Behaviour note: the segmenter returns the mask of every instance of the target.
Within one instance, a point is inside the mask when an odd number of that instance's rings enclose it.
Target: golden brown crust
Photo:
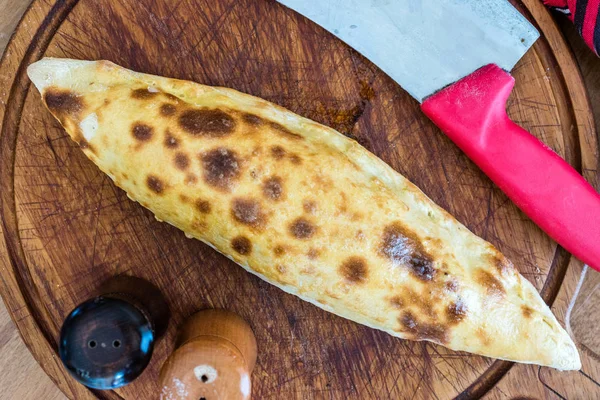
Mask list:
[[[254,274],[329,311],[406,339],[434,341],[450,348],[501,358],[570,369],[579,367],[579,357],[572,342],[534,289],[494,247],[477,237],[427,198],[420,190],[364,148],[331,129],[298,116],[274,104],[232,90],[136,73],[107,62],[87,62],[47,59],[32,65],[28,70],[48,107],[92,160],[132,197],[148,207],[159,217],[216,248]]]

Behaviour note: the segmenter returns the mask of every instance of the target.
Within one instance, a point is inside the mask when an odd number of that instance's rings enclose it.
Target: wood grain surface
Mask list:
[[[45,399],[50,400],[63,400],[67,398],[45,373],[28,350],[3,303],[0,301],[0,372],[0,400],[12,400],[16,399],[29,400]],[[3,52],[18,22],[32,0],[0,0],[0,51],[0,56]]]
[[[36,92],[30,89],[21,67],[45,54],[78,58],[106,58],[133,69],[232,87],[266,98],[351,135],[421,187],[432,198],[478,234],[497,245],[540,290],[561,322],[581,271],[581,265],[559,249],[507,200],[447,139],[420,114],[416,103],[366,60],[303,19],[267,0],[225,1],[82,1],[38,1],[29,11],[5,57],[0,78],[2,108],[1,177],[15,184],[12,192],[2,182],[3,228],[8,247],[0,246],[4,298],[28,346],[44,368],[70,398],[94,398],[92,394],[67,377],[54,356],[58,326],[73,306],[87,297],[102,280],[121,272],[148,278],[162,288],[175,314],[166,339],[160,342],[149,370],[137,382],[115,393],[95,394],[102,398],[153,398],[158,369],[171,350],[177,325],[199,308],[218,306],[233,309],[250,322],[257,335],[260,356],[253,377],[255,398],[430,398],[473,397],[487,392],[487,398],[592,398],[598,396],[599,362],[584,352],[582,372],[560,373],[551,369],[506,363],[454,352],[430,344],[406,342],[335,317],[263,283],[199,243],[187,241],[179,231],[154,221],[150,213],[128,201],[79,151],[42,107]],[[597,144],[589,107],[577,68],[552,19],[536,0],[517,5],[535,20],[545,35],[513,71],[518,83],[509,105],[510,116],[558,151],[593,183],[597,183]],[[489,389],[510,368],[504,379]]]

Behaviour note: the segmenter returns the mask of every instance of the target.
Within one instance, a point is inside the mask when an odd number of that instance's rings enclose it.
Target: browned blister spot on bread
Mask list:
[[[149,189],[158,194],[161,194],[165,190],[165,186],[162,180],[158,177],[154,175],[148,175],[146,181],[146,183]]]
[[[448,306],[446,309],[446,315],[448,323],[452,324],[456,324],[460,322],[466,318],[467,314],[467,307],[460,297],[457,301],[450,304]]]
[[[232,150],[225,148],[218,148],[205,153],[201,157],[201,159],[204,171],[204,179],[209,185],[222,190],[229,190],[233,184],[233,183],[240,175],[240,162],[236,153]]]
[[[448,331],[446,327],[438,323],[425,323],[417,319],[410,311],[405,311],[399,318],[401,332],[410,334],[413,340],[431,340],[443,344],[448,341]]]
[[[248,255],[251,253],[252,249],[252,244],[250,240],[246,237],[244,236],[237,236],[231,241],[231,245],[233,249],[234,250],[238,253],[242,255]]]
[[[402,304],[402,307],[409,307],[419,311],[419,315],[434,319],[437,318],[434,308],[437,300],[433,296],[431,291],[418,292],[417,290],[409,287],[403,287],[399,292],[399,293],[392,298],[397,304]]]
[[[164,145],[168,148],[169,148],[173,149],[178,147],[179,143],[179,141],[167,130],[166,134],[165,135]]]
[[[273,250],[273,255],[274,253],[275,257],[280,257],[285,254],[286,251],[284,247],[280,245],[276,245]]]
[[[193,136],[222,137],[230,134],[235,130],[236,122],[232,116],[222,110],[214,109],[193,109],[183,112],[179,117],[179,124],[182,129]]]
[[[521,305],[521,310],[524,317],[528,319],[533,315],[534,311],[532,308],[526,305]]]
[[[286,153],[285,149],[282,147],[277,145],[272,147],[271,148],[271,154],[276,160],[280,160],[285,157]]]
[[[391,296],[393,297],[389,298],[389,303],[392,308],[397,309],[399,310],[404,308],[405,306],[405,304],[402,297],[400,296]]]
[[[360,241],[364,241],[366,238],[366,236],[362,229],[358,229],[356,233],[355,238]]]
[[[185,154],[185,153],[179,152],[175,154],[174,163],[177,168],[181,170],[185,170],[189,167],[190,161],[189,157]]]
[[[262,186],[262,190],[265,197],[271,200],[277,201],[282,198],[283,192],[282,179],[277,176],[271,176],[264,181]]]
[[[292,222],[289,226],[289,230],[292,236],[298,239],[308,239],[312,237],[317,229],[315,225],[307,219],[303,217],[299,217]]]
[[[197,199],[195,203],[196,208],[200,213],[205,214],[209,214],[211,211],[211,207],[210,203],[206,200],[202,199]]]
[[[260,204],[257,200],[249,198],[237,198],[232,201],[231,213],[233,217],[237,222],[256,228],[262,229],[266,221],[266,217],[263,212]]]
[[[143,142],[148,141],[152,138],[153,134],[153,128],[150,126],[146,124],[137,122],[133,124],[132,129],[132,133],[133,137],[139,141]]]
[[[44,94],[44,100],[47,106],[52,112],[58,116],[62,116],[69,115],[74,116],[84,109],[84,103],[82,98],[75,93],[67,90],[61,90],[51,87],[46,90]]]
[[[269,121],[269,127],[270,127],[277,133],[283,137],[293,140],[300,140],[305,139],[300,135],[292,132],[288,129],[280,124],[275,122]]]
[[[193,185],[197,183],[198,179],[196,175],[194,174],[187,174],[184,180],[184,183],[187,185]]]
[[[298,165],[302,164],[302,160],[301,157],[296,154],[291,154],[289,158],[290,158],[290,160],[293,164]]]
[[[259,116],[252,114],[248,113],[244,113],[243,115],[242,113],[242,120],[246,123],[253,126],[257,126],[263,124],[263,120]]]
[[[163,103],[160,107],[160,114],[163,116],[167,117],[171,116],[175,114],[177,110],[176,106],[168,103]]]
[[[278,273],[282,275],[286,274],[287,270],[286,266],[282,264],[277,264],[275,267]]]
[[[317,188],[325,192],[327,192],[334,187],[334,181],[329,177],[320,172],[314,176],[313,175],[312,180]]]
[[[73,139],[78,144],[81,149],[90,151],[91,152],[95,154],[96,154],[96,149],[89,143],[87,141],[79,131]]]
[[[359,212],[353,212],[351,216],[351,221],[356,222],[361,221],[363,218],[363,214]]]
[[[361,284],[366,282],[368,277],[368,270],[366,261],[363,257],[355,256],[351,256],[342,263],[339,268],[339,272],[346,282],[354,284]]]
[[[503,296],[506,294],[505,289],[500,281],[489,272],[480,268],[475,271],[475,281],[483,287],[486,291],[488,295]]]
[[[426,252],[417,235],[399,222],[397,222],[385,227],[381,244],[379,250],[380,255],[390,260],[396,265],[407,266],[420,280],[429,281],[433,279],[436,273],[433,263],[433,258]]]
[[[478,327],[475,332],[475,335],[479,340],[483,346],[489,346],[492,342],[492,341],[490,337],[485,331],[482,327]]]
[[[310,248],[307,253],[307,257],[312,260],[317,260],[315,259],[319,258],[321,251],[315,248]]]
[[[500,274],[510,273],[514,273],[515,271],[514,265],[503,255],[494,247],[490,245],[492,248],[493,253],[490,255],[488,257],[489,262],[495,267]]]
[[[449,280],[444,284],[445,289],[452,292],[456,292],[458,289],[458,283],[455,278],[454,280],[453,278]]]
[[[340,192],[340,201],[338,204],[338,212],[344,214],[342,213],[346,213],[348,211],[347,200],[347,196],[344,192]]]
[[[131,97],[138,100],[146,100],[151,99],[157,96],[159,93],[155,91],[153,92],[150,91],[146,88],[141,88],[133,90],[132,89]]]
[[[303,201],[303,208],[306,213],[314,214],[316,210],[316,201],[307,199]]]

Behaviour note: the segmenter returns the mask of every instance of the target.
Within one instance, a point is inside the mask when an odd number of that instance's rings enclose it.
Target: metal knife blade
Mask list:
[[[494,63],[509,72],[539,36],[537,30],[506,0],[277,0],[282,4],[298,12],[321,26],[348,44],[374,63],[396,81],[410,94],[420,102],[440,89],[468,75],[484,65]]]

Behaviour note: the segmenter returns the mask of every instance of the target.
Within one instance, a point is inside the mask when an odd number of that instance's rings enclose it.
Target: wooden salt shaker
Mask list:
[[[255,337],[249,325],[235,313],[219,309],[212,309],[198,312],[189,318],[182,327],[176,345],[176,349],[163,365],[160,375],[161,400],[236,400],[249,399],[251,391],[250,375],[256,362],[257,348]]]

